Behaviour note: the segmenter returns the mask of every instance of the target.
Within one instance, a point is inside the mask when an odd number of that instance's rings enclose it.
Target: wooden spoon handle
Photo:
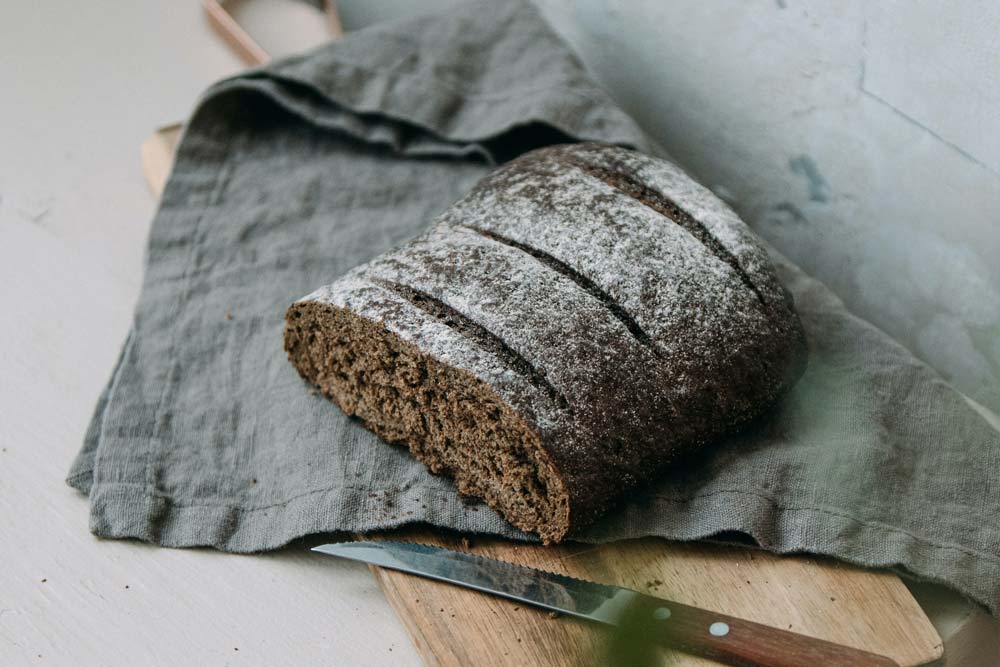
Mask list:
[[[210,24],[229,46],[249,65],[254,66],[264,64],[270,60],[270,56],[256,41],[236,20],[226,6],[226,0],[203,0],[203,7]],[[342,37],[344,32],[334,0],[325,0],[324,5],[327,17],[329,32],[334,39]]]

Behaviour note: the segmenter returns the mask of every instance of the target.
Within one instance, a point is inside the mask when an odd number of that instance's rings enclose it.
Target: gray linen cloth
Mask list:
[[[188,126],[150,234],[145,278],[132,329],[68,480],[91,499],[90,528],[101,538],[137,538],[170,547],[205,545],[239,553],[273,549],[308,533],[386,528],[414,522],[524,538],[485,506],[460,500],[449,480],[429,474],[400,447],[387,446],[320,396],[311,395],[282,352],[283,313],[290,302],[417,233],[495,164],[540,145],[571,140],[603,140],[658,153],[657,147],[594,83],[529,4],[488,2],[460,6],[445,14],[362,30],[324,48],[219,83],[207,93]],[[940,377],[879,331],[848,313],[834,294],[775,253],[781,277],[794,295],[812,346],[808,370],[793,392],[772,413],[745,432],[707,449],[653,487],[638,493],[577,539],[602,541],[648,535],[690,540],[737,532],[776,552],[813,552],[871,566],[887,566],[951,585],[998,613],[1000,604],[1000,436]]]

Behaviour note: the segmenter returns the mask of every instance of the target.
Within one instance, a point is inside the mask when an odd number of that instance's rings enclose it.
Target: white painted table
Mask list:
[[[139,173],[138,145],[156,127],[187,116],[202,89],[241,66],[204,24],[197,3],[105,2],[4,4],[0,11],[0,82],[0,304],[0,492],[0,664],[149,665],[206,664],[417,664],[416,652],[365,567],[309,554],[300,548],[254,557],[228,555],[206,550],[166,550],[131,542],[98,541],[87,532],[87,501],[62,482],[79,446],[94,404],[126,334],[140,282],[143,248],[155,203]],[[945,639],[952,658],[964,650],[997,656],[986,640],[999,632],[991,619],[953,596],[922,588],[917,593]],[[957,664],[996,664],[969,660]]]

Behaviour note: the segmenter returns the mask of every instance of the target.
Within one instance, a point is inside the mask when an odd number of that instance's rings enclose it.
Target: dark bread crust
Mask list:
[[[554,543],[594,520],[625,492],[654,477],[677,458],[755,418],[799,377],[807,359],[804,335],[789,295],[776,279],[765,250],[729,208],[670,163],[612,146],[581,144],[535,150],[494,172],[443,214],[433,230],[357,269],[291,306],[284,345],[299,372],[387,440],[403,442],[432,469],[454,475],[461,491],[482,497],[515,525]],[[431,374],[420,381],[406,385],[403,369],[418,366]],[[455,409],[464,402],[502,407],[498,412]],[[424,427],[428,419],[440,421],[437,431]],[[441,392],[451,385],[451,399],[440,401]],[[475,461],[499,461],[493,470]],[[398,355],[386,362],[389,347]]]

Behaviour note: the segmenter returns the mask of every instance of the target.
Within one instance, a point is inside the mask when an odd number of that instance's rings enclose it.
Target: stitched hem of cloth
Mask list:
[[[97,401],[85,434],[83,446],[75,458],[65,480],[68,485],[84,494],[89,494],[93,481],[93,475],[96,458],[101,436],[101,431],[106,408],[111,399],[120,372],[124,361],[134,341],[133,330],[131,327],[120,348],[119,353],[111,374]]]
[[[997,564],[1000,572],[1000,556],[986,552],[973,550],[959,545],[942,543],[890,524],[858,518],[838,508],[815,506],[796,507],[783,504],[767,495],[738,489],[727,489],[683,498],[656,494],[655,501],[676,504],[688,504],[704,499],[735,494],[767,501],[771,506],[787,512],[810,511],[893,533],[899,533],[936,549],[954,551],[977,558],[985,559]],[[117,482],[105,486],[135,487],[144,490],[144,494],[158,503],[166,503],[175,508],[202,508],[247,514],[282,508],[292,504],[302,498],[345,490],[387,495],[391,490],[362,485],[335,485],[304,491],[288,498],[263,505],[241,506],[215,502],[179,502],[166,495],[149,491],[149,486],[143,483]],[[436,494],[442,497],[454,494],[426,487],[414,487],[423,495]]]
[[[338,486],[306,492],[284,502],[253,508],[206,504],[180,504],[152,493],[144,485],[115,483],[94,486],[91,496],[91,531],[103,538],[134,538],[170,547],[210,546],[230,552],[246,553],[276,549],[303,535],[333,532],[368,532],[427,522],[460,531],[493,534],[520,540],[532,540],[484,506],[469,507],[454,493],[426,487],[413,487],[391,493],[359,485]],[[663,508],[655,513],[628,507],[611,522],[603,522],[574,539],[594,543],[645,535],[685,541],[703,540],[723,533],[746,533],[761,547],[780,554],[806,552],[835,557],[864,567],[891,568],[925,580],[946,582],[996,614],[1000,609],[1000,593],[993,584],[1000,579],[1000,569],[995,558],[927,540],[902,529],[816,508],[782,506],[762,495],[739,491],[724,491],[680,500],[659,496],[652,501]],[[687,513],[672,512],[673,505],[688,505]],[[953,579],[956,571],[965,573],[961,582]]]

